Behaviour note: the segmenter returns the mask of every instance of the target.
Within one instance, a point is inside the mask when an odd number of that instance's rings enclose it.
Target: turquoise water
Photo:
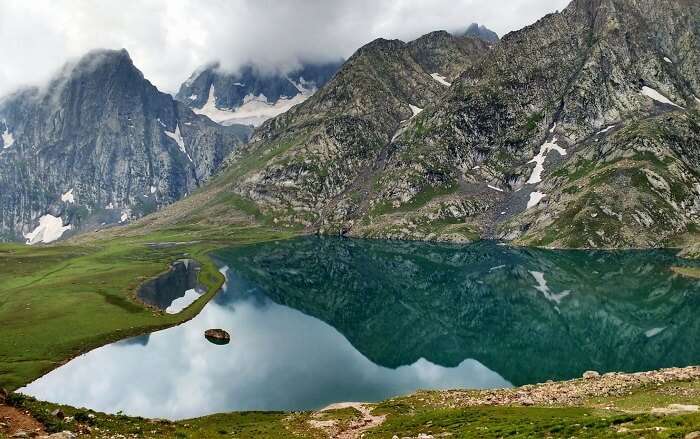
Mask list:
[[[700,282],[673,274],[670,266],[690,264],[665,251],[554,251],[514,248],[486,242],[467,246],[310,237],[227,249],[214,255],[228,279],[225,287],[195,319],[177,327],[102,347],[77,358],[26,387],[23,392],[48,400],[110,412],[177,419],[224,411],[314,409],[338,401],[373,401],[426,388],[491,388],[579,377],[585,370],[634,371],[700,363],[700,318]],[[222,347],[207,342],[202,333],[209,328],[223,328],[231,334],[231,343]]]

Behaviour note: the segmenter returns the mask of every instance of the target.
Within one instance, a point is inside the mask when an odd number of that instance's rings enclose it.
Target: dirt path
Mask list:
[[[324,431],[330,439],[358,439],[362,437],[363,432],[380,425],[385,421],[386,415],[376,416],[371,414],[373,406],[371,404],[352,402],[333,404],[313,414],[319,416],[332,411],[341,409],[352,408],[358,411],[361,415],[359,419],[355,419],[346,424],[332,419],[320,420],[316,419],[312,419],[308,421],[311,426]]]
[[[46,434],[41,424],[28,413],[22,411],[10,406],[0,404],[0,433],[7,435],[9,437],[21,431],[25,432],[29,435],[34,435],[41,436]]]

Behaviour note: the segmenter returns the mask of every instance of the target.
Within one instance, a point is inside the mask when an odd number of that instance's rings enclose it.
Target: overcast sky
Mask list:
[[[501,35],[532,23],[547,13],[563,9],[570,0],[205,0],[0,0],[0,96],[22,85],[41,83],[67,61],[95,48],[126,48],[137,66],[151,82],[165,92],[175,92],[195,68],[212,60],[219,60],[229,69],[234,69],[243,63],[252,61],[267,69],[286,69],[300,61],[324,61],[349,56],[359,47],[377,37],[411,39],[433,30],[456,30],[474,22],[482,23]]]

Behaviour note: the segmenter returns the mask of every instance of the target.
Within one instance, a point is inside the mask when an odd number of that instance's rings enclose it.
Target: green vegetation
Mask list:
[[[374,405],[372,416],[385,415],[384,422],[361,433],[364,438],[416,437],[420,434],[429,434],[435,437],[484,438],[512,437],[517,438],[545,437],[556,438],[682,438],[690,432],[700,430],[700,412],[657,415],[652,410],[672,404],[700,405],[700,380],[672,382],[656,386],[641,387],[622,396],[595,397],[578,406],[460,406],[451,392],[431,391],[393,399]],[[139,435],[172,438],[213,438],[218,437],[259,438],[322,438],[327,437],[319,426],[312,423],[332,422],[336,431],[349,431],[352,423],[362,425],[362,414],[353,407],[319,412],[284,413],[278,412],[251,412],[219,414],[181,421],[153,420],[122,415],[108,415],[90,410],[52,404],[19,395],[10,395],[8,403],[29,412],[51,432],[70,430],[96,437],[106,434]],[[58,408],[72,420],[60,419],[50,413]],[[473,390],[474,397],[480,392]]]
[[[457,191],[458,187],[455,183],[450,185],[437,187],[433,186],[429,186],[424,188],[409,201],[400,205],[399,207],[394,208],[389,201],[384,201],[373,208],[370,213],[370,216],[375,217],[390,213],[414,211],[419,209],[435,198],[440,196],[452,194]]]

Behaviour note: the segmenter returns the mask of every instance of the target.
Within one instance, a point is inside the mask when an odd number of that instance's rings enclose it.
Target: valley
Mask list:
[[[588,437],[700,439],[700,353],[697,344],[700,285],[700,3],[688,0],[572,0],[568,5],[501,35],[468,20],[450,29],[376,35],[379,24],[360,45],[348,42],[341,51],[290,58],[279,54],[303,32],[297,29],[253,56],[221,54],[221,61],[189,56],[185,80],[167,93],[146,76],[154,71],[142,48],[89,50],[66,62],[43,83],[20,87],[0,99],[0,437],[94,438],[184,437],[290,438]],[[314,41],[323,48],[339,37],[313,23]],[[179,32],[204,32],[199,23]]]

